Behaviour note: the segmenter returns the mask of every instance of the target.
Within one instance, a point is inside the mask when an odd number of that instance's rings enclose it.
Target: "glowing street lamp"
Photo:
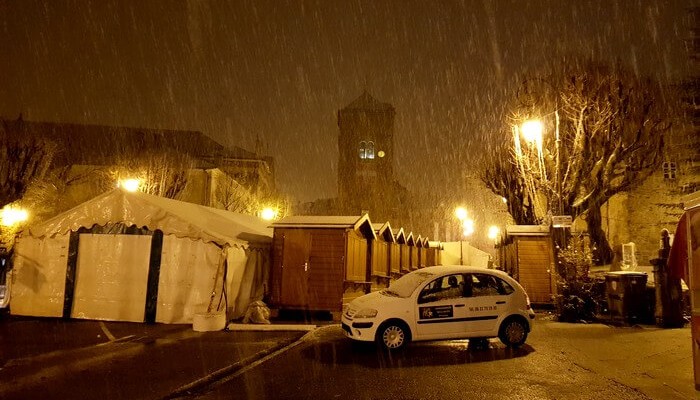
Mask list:
[[[0,223],[2,226],[9,227],[25,222],[28,218],[28,214],[27,210],[20,208],[9,206],[7,206],[0,211]]]
[[[462,207],[458,207],[455,211],[455,215],[461,223],[462,222],[466,219],[467,215],[467,211],[466,209]]]
[[[493,225],[489,227],[488,234],[488,238],[495,241],[498,237],[500,233],[500,229],[497,226]]]
[[[125,190],[129,192],[136,192],[139,188],[141,185],[141,181],[138,179],[129,178],[131,179],[124,179],[119,181],[119,186],[121,187]]]
[[[471,219],[465,219],[463,222],[463,235],[465,236],[469,236],[473,234],[474,232],[474,221]]]
[[[267,208],[262,209],[260,213],[260,217],[265,220],[269,221],[273,220],[277,218],[278,212],[279,211],[275,209],[270,207],[265,207]]]
[[[471,232],[469,234],[467,227],[470,223],[472,233],[473,232],[473,221],[467,218],[467,210],[462,207],[457,207],[455,210],[455,215],[460,222],[461,227],[463,230],[463,235],[460,239],[460,265],[463,265],[463,236],[468,236]]]
[[[521,132],[524,139],[529,143],[533,143],[539,146],[537,148],[541,148],[543,134],[544,128],[543,124],[540,120],[534,119],[523,122],[521,128]]]

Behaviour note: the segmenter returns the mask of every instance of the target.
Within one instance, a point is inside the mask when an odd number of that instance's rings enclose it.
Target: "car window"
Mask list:
[[[502,290],[503,291],[498,293],[505,295],[509,295],[515,291],[513,287],[510,284],[503,280],[499,278],[494,278],[500,283]]]
[[[484,296],[507,295],[513,292],[514,290],[511,285],[501,279],[489,274],[471,274],[471,296]],[[469,292],[469,287],[466,291]]]
[[[422,271],[414,271],[403,276],[390,284],[388,288],[382,291],[386,294],[390,295],[394,295],[405,298],[411,296],[414,292],[421,284],[434,276],[435,274]]]
[[[418,299],[419,304],[453,298],[458,298],[463,296],[465,282],[463,274],[454,274],[451,275],[440,277],[432,281],[422,289]]]

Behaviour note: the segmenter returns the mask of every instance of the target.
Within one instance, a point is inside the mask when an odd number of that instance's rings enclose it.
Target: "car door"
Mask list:
[[[416,320],[416,339],[432,339],[453,338],[462,336],[465,328],[465,322],[460,316],[464,314],[464,309],[466,305],[462,296],[465,278],[463,274],[453,274],[436,278],[424,286],[421,290],[416,300],[415,310]]]
[[[487,273],[473,273],[465,275],[465,301],[464,314],[456,317],[465,319],[466,323],[465,330],[472,336],[481,334],[488,335],[494,334],[498,329],[497,325],[499,316],[507,310],[513,288],[503,280],[497,277]]]

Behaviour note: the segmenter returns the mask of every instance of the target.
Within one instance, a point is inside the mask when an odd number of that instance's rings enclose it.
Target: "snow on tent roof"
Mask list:
[[[272,230],[259,218],[151,195],[139,192],[128,192],[121,189],[114,189],[85,202],[44,222],[26,228],[23,233],[36,237],[49,236],[70,231],[76,231],[80,228],[111,223],[123,223],[130,226],[147,227],[151,230],[161,230],[164,234],[199,239],[221,245],[227,244],[247,247],[248,243],[270,243],[272,238]]]

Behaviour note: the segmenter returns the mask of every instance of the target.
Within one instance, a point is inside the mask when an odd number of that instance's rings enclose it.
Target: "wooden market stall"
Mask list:
[[[407,236],[402,227],[396,235],[396,241],[399,245],[400,255],[400,269],[399,273],[402,275],[406,273],[410,272],[410,248],[407,242]]]
[[[528,294],[532,303],[545,304],[552,304],[556,291],[556,276],[552,240],[548,226],[532,225],[508,225],[506,229],[505,237],[499,249],[502,265],[506,272],[519,281]]]
[[[423,238],[420,235],[416,241],[417,252],[418,254],[418,268],[423,268],[427,266],[426,261],[428,241],[427,237]]]
[[[392,279],[398,278],[401,274],[401,246],[396,239],[400,236],[399,234],[394,234],[392,230],[389,230],[393,237],[392,241],[388,243],[389,251],[389,272]],[[403,237],[403,229],[398,230]]]
[[[395,240],[389,222],[383,224],[379,223],[372,224],[376,236],[376,240],[372,241],[371,254],[371,269],[370,280],[372,283],[372,290],[379,290],[387,287],[389,283],[391,275],[390,255],[391,245]]]
[[[418,254],[417,237],[416,239],[411,231],[407,237],[407,244],[409,247],[409,269],[412,271],[418,269]],[[418,240],[420,237],[418,235]]]
[[[268,301],[271,307],[279,309],[295,309],[319,311],[341,311],[344,300],[370,291],[371,254],[371,244],[377,237],[367,214],[360,216],[297,216],[287,217],[273,224],[273,248],[271,278],[271,289]]]
[[[441,265],[441,258],[440,256],[441,246],[440,242],[436,241],[426,241],[427,245],[424,247],[425,255],[425,260],[426,266],[430,266]]]

